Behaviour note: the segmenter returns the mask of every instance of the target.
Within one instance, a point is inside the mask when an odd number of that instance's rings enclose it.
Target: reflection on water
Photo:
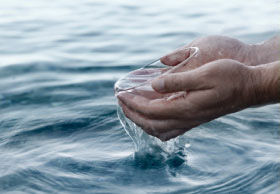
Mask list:
[[[141,142],[136,142],[136,149],[131,139],[126,133],[118,118],[113,88],[116,81],[125,74],[140,67],[158,57],[201,36],[213,34],[220,34],[232,36],[248,43],[263,41],[279,32],[279,19],[278,1],[271,0],[237,1],[232,2],[219,0],[208,1],[200,0],[163,1],[155,0],[132,1],[126,0],[113,1],[105,0],[61,0],[57,1],[37,0],[22,1],[18,0],[3,0],[0,9],[0,193],[200,193],[280,193],[279,182],[280,161],[278,156],[280,152],[279,129],[279,104],[252,109],[225,116],[191,130],[181,137],[168,143],[163,143],[151,139],[139,130],[130,135],[141,136]],[[185,147],[185,143],[190,143],[191,147]]]

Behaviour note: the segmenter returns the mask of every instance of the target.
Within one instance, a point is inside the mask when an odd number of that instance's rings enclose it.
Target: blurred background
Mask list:
[[[180,0],[174,1],[144,0],[140,1],[122,0],[58,0],[54,1],[40,0],[0,0],[0,193],[279,193],[280,150],[279,133],[279,104],[251,109],[223,117],[199,127],[185,134],[182,139],[190,142],[191,147],[184,151],[183,163],[179,165],[151,156],[135,157],[132,142],[119,123],[116,112],[116,102],[113,90],[114,82],[128,72],[138,68],[183,45],[198,37],[216,34],[231,36],[247,43],[261,42],[279,34],[280,23],[279,0],[234,1],[212,0]]]

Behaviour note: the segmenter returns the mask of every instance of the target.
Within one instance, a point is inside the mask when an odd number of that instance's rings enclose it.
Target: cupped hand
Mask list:
[[[223,59],[208,63],[201,67],[189,71],[164,75],[154,80],[152,84],[153,89],[162,94],[169,94],[181,91],[186,91],[186,94],[172,99],[165,97],[149,99],[138,91],[122,92],[117,95],[119,102],[126,116],[133,121],[149,134],[155,136],[164,141],[174,138],[199,125],[210,121],[223,115],[235,112],[248,107],[252,104],[249,100],[253,99],[255,82],[254,77],[254,72],[251,67],[245,65],[237,61],[228,59]]]
[[[191,55],[192,50],[186,50],[183,48],[194,47],[198,47],[199,51],[197,55],[188,62],[180,71],[184,71],[196,68],[201,66],[209,62],[214,61],[220,59],[226,59],[224,58],[236,60],[247,65],[252,65],[253,60],[252,59],[252,46],[244,43],[236,39],[224,36],[206,36],[208,37],[203,37],[195,40],[189,44],[183,47],[178,49],[171,53],[161,58],[161,62],[169,66],[174,66],[178,64],[183,61]]]

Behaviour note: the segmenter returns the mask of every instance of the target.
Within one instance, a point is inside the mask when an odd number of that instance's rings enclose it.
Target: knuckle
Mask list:
[[[172,77],[169,75],[167,75],[163,77],[163,83],[164,85],[163,86],[165,90],[169,90],[170,88],[171,83],[169,82],[172,82]]]
[[[182,83],[182,81],[179,76],[171,75],[166,78],[168,79],[165,79],[165,88],[170,91],[173,91],[175,89],[179,89],[182,85],[181,81]]]
[[[174,88],[179,89],[179,90],[183,89],[184,81],[182,78],[182,73],[180,76],[176,76],[174,80]]]

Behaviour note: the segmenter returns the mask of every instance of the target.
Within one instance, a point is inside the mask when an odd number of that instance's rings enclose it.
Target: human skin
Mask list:
[[[279,57],[279,51],[272,53],[271,48],[278,45],[271,40],[265,43],[251,46],[252,50],[247,53],[256,54],[258,49],[263,48],[260,53],[258,58],[254,58],[254,64],[242,63],[236,60],[228,59],[221,59],[199,64],[197,68],[191,68],[180,72],[162,76],[154,80],[152,84],[154,90],[161,94],[166,94],[185,90],[187,94],[173,99],[163,98],[156,98],[152,99],[138,92],[122,92],[118,94],[119,102],[126,116],[132,120],[149,134],[157,137],[163,141],[176,137],[199,125],[224,115],[238,111],[253,106],[279,102],[280,98],[280,61],[271,62]],[[239,61],[247,61],[247,59],[240,57]],[[260,62],[270,62],[259,66]],[[178,56],[172,58],[177,60]],[[270,48],[270,52],[265,51]]]
[[[182,50],[182,48],[195,47],[199,47],[199,52],[196,57],[189,61],[187,65],[179,71],[184,71],[196,68],[201,66],[209,62],[220,59],[224,59],[226,58],[236,60],[247,65],[253,66],[261,64],[265,64],[279,60],[280,44],[280,36],[276,36],[265,42],[256,44],[247,44],[233,38],[225,36],[214,35],[212,36],[208,36],[196,39],[187,45],[176,50],[162,57],[161,60],[164,64],[170,66],[174,66],[188,58],[190,54],[190,50],[186,52],[186,50]]]

